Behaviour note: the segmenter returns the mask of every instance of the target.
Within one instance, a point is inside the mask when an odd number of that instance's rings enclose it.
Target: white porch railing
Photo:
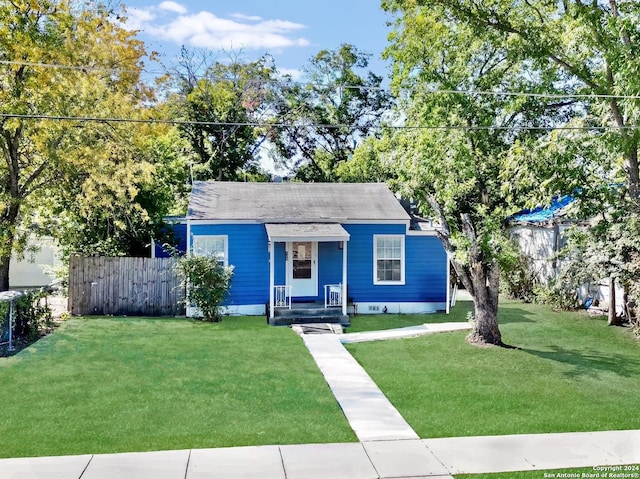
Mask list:
[[[325,290],[324,299],[325,308],[332,307],[341,307],[343,304],[343,289],[342,284],[328,284],[324,286]]]
[[[274,288],[274,307],[279,308],[286,308],[291,309],[291,285],[275,285]]]

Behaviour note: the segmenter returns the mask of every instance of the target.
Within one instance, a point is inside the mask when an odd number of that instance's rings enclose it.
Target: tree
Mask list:
[[[113,211],[136,194],[134,179],[149,170],[127,151],[126,127],[118,122],[73,120],[86,117],[119,118],[137,118],[141,113],[139,106],[148,98],[149,92],[138,82],[144,53],[143,44],[113,21],[112,13],[101,7],[78,9],[66,0],[47,0],[39,1],[16,0],[0,4],[0,97],[0,150],[2,157],[0,168],[0,290],[8,289],[9,261],[12,253],[22,251],[33,222],[37,220],[36,210],[42,204],[47,204],[53,194],[70,186],[83,193],[82,198],[89,208],[102,208]],[[107,190],[111,195],[99,196]]]
[[[426,5],[441,8],[444,13],[471,30],[475,35],[495,48],[500,48],[527,61],[543,77],[556,77],[555,86],[561,93],[572,95],[604,95],[599,98],[583,98],[582,104],[588,116],[600,119],[602,125],[614,127],[603,137],[619,155],[625,175],[629,196],[633,199],[640,198],[640,179],[638,167],[638,152],[640,144],[640,131],[637,127],[640,117],[640,110],[634,97],[640,89],[640,25],[637,20],[640,16],[640,2],[611,0],[566,0],[560,1],[536,0],[497,0],[489,2],[480,2],[473,0],[410,0],[398,2],[384,0],[387,5],[399,3],[408,8]]]
[[[429,5],[413,0],[383,2],[385,7],[396,15],[395,30],[390,37],[391,43],[386,53],[393,61],[393,88],[400,97],[400,120],[404,121],[404,128],[390,129],[391,140],[383,154],[395,164],[398,177],[396,188],[421,201],[426,214],[434,215],[440,224],[439,235],[457,275],[474,299],[474,326],[468,338],[469,342],[505,346],[498,326],[498,297],[501,266],[513,260],[516,253],[506,233],[506,219],[525,205],[524,200],[512,194],[514,179],[505,174],[513,150],[520,144],[530,142],[543,134],[545,127],[572,116],[571,104],[533,96],[523,97],[481,93],[504,91],[548,91],[553,89],[555,78],[535,75],[521,56],[510,51],[508,34],[498,31],[480,36],[472,27],[452,17],[446,7]],[[523,183],[516,186],[521,191],[529,186]]]
[[[612,0],[565,0],[556,2],[544,0],[498,0],[490,2],[479,2],[472,0],[439,0],[433,1],[411,0],[414,5],[436,5],[446,10],[446,14],[467,26],[479,37],[493,45],[502,47],[526,60],[543,77],[556,77],[555,85],[562,93],[570,95],[587,95],[580,100],[587,123],[606,127],[597,134],[599,142],[607,148],[614,159],[610,168],[605,170],[601,181],[579,185],[582,195],[594,197],[603,192],[599,201],[605,220],[594,232],[592,243],[602,246],[602,238],[615,238],[618,230],[635,221],[640,199],[640,179],[638,159],[640,144],[640,112],[637,95],[640,90],[640,31],[640,2]],[[618,171],[621,175],[624,188],[615,188],[615,196],[605,190],[611,188],[612,178]],[[612,277],[628,277],[628,272],[621,265],[608,269]],[[556,183],[554,171],[547,176],[545,186],[553,188]],[[624,282],[625,289],[640,280],[638,276]],[[614,244],[606,248],[616,255]],[[614,229],[610,234],[603,231],[605,227]],[[591,260],[598,262],[599,254]]]
[[[305,70],[306,76],[305,83],[290,83],[283,88],[283,99],[278,105],[278,118],[289,126],[282,127],[272,138],[281,157],[292,161],[296,177],[304,181],[337,181],[337,167],[351,158],[357,143],[375,131],[389,105],[389,95],[381,88],[382,78],[369,71],[364,77],[357,72],[368,67],[369,57],[352,45],[345,44],[335,51],[323,50],[310,60],[310,64]]]
[[[127,129],[126,136],[120,136],[121,144],[128,145],[129,152],[122,152],[117,156],[121,159],[128,155],[137,158],[139,167],[134,178],[126,179],[130,186],[129,195],[119,196],[103,185],[99,187],[99,195],[102,201],[107,198],[115,206],[110,208],[95,207],[95,200],[88,201],[82,189],[82,183],[75,178],[70,180],[67,188],[61,188],[52,197],[48,207],[40,213],[45,220],[50,234],[56,238],[62,247],[63,258],[68,258],[71,253],[98,254],[112,256],[142,256],[149,257],[152,238],[161,243],[170,240],[164,219],[168,215],[185,215],[188,194],[189,152],[188,146],[175,127],[155,124],[135,124]],[[87,172],[78,170],[77,175],[86,176]],[[155,115],[162,113],[156,110]]]
[[[266,128],[258,126],[266,123],[273,113],[272,103],[276,97],[276,70],[270,58],[265,56],[256,61],[247,63],[233,56],[230,62],[218,61],[209,66],[207,55],[200,59],[197,54],[184,49],[179,64],[169,76],[176,79],[167,85],[170,92],[168,102],[186,123],[180,126],[180,130],[196,155],[192,173],[192,180],[234,180],[243,179],[245,174],[254,175],[260,173],[258,165],[258,150],[266,138]]]

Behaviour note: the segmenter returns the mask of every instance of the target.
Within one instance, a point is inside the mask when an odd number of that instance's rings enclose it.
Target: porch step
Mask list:
[[[342,308],[296,308],[295,306],[291,309],[275,309],[273,314],[277,317],[325,317],[342,316]]]
[[[317,324],[326,323],[339,324],[345,327],[350,326],[349,316],[340,314],[328,314],[330,315],[319,314],[318,310],[314,310],[313,314],[303,315],[305,314],[290,314],[280,315],[276,314],[275,317],[269,320],[269,324],[276,326],[284,326],[308,324]]]
[[[341,324],[331,323],[306,323],[304,324],[300,324],[292,325],[292,329],[298,334],[302,336],[306,334],[343,334],[343,328]]]

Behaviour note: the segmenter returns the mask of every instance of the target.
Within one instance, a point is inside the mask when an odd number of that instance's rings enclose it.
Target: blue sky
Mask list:
[[[205,48],[217,53],[224,49],[236,52],[242,49],[242,58],[250,61],[267,52],[272,55],[279,70],[285,73],[297,74],[308,59],[323,49],[335,49],[342,43],[354,43],[360,50],[373,54],[369,68],[382,76],[387,76],[387,70],[380,56],[387,43],[388,28],[385,24],[389,18],[380,8],[378,0],[323,0],[319,2],[308,2],[301,0],[178,0],[174,1],[148,0],[124,0],[128,13],[128,27],[141,31],[138,37],[146,42],[148,50],[160,52],[163,63],[169,63],[178,53],[182,44],[189,48]],[[149,69],[160,68],[150,64]],[[226,57],[220,52],[220,60]]]

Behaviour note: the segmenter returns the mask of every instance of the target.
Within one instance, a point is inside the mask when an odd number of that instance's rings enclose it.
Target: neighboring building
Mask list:
[[[574,197],[566,195],[555,199],[550,206],[523,211],[513,216],[510,220],[510,234],[518,243],[523,254],[530,259],[534,271],[541,282],[546,283],[558,274],[559,261],[555,256],[566,243],[566,239],[563,233],[569,228],[577,223],[567,218],[567,211],[575,200]]]
[[[565,246],[567,239],[564,233],[569,227],[577,226],[588,227],[588,222],[580,222],[571,217],[572,206],[576,200],[574,196],[566,195],[554,199],[550,206],[523,211],[510,218],[510,234],[517,242],[523,254],[530,259],[534,272],[541,283],[545,284],[557,276],[563,260],[557,258],[559,252]],[[596,308],[607,310],[610,301],[609,284],[609,278],[603,278],[593,284],[584,284],[577,293],[583,302],[590,298],[589,304]],[[616,289],[616,307],[618,315],[623,313],[623,289],[617,284]]]
[[[22,289],[37,288],[46,286],[52,283],[53,279],[50,275],[53,268],[61,267],[62,263],[59,257],[59,251],[53,239],[49,237],[29,239],[28,249],[36,248],[34,253],[27,252],[24,259],[19,260],[15,255],[11,258],[9,274],[10,289]]]
[[[194,182],[186,220],[175,225],[176,236],[181,237],[186,229],[186,249],[196,254],[214,254],[225,264],[235,266],[226,309],[228,314],[267,315],[271,325],[297,322],[296,315],[289,312],[299,307],[315,310],[315,319],[330,320],[330,312],[337,312],[336,321],[348,323],[347,313],[424,313],[448,309],[449,260],[433,228],[423,222],[414,222],[385,184]]]

